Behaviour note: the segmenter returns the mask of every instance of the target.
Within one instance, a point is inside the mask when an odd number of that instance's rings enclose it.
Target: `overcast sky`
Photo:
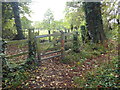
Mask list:
[[[49,8],[53,11],[54,17],[56,20],[62,19],[64,16],[64,12],[63,14],[65,7],[66,1],[69,1],[67,0],[32,0],[32,4],[31,2],[30,7],[33,13],[31,15],[31,20],[34,21],[41,21],[43,19],[44,15],[44,14],[47,10]]]

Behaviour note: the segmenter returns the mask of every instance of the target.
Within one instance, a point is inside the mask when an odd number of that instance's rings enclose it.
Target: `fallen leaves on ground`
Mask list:
[[[35,70],[32,73],[30,80],[25,81],[22,85],[18,86],[21,88],[21,87],[24,88],[66,88],[64,87],[71,88],[75,88],[77,86],[73,81],[73,77],[75,76],[82,77],[84,74],[86,72],[93,68],[99,67],[101,62],[102,63],[105,62],[106,59],[108,59],[109,55],[102,55],[100,56],[92,59],[88,59],[83,63],[84,64],[80,66],[76,66],[78,65],[74,63],[70,64],[66,64],[60,63],[60,59],[58,58],[51,59],[42,61],[40,66]]]

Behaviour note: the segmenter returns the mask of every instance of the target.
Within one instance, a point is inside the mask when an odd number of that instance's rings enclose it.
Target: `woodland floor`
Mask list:
[[[103,63],[106,63],[106,60],[108,64],[111,57],[111,53],[108,54],[103,54],[95,58],[90,59],[86,60],[85,61],[81,66],[76,65],[75,62],[71,64],[64,64],[60,62],[60,59],[56,58],[55,58],[51,60],[46,60],[41,62],[39,67],[37,67],[37,69],[33,71],[30,77],[30,79],[22,83],[23,84],[18,87],[23,88],[74,88],[78,86],[73,82],[74,75],[75,76],[81,77],[83,76],[85,72],[89,71],[94,68],[97,67],[101,67],[99,66]]]

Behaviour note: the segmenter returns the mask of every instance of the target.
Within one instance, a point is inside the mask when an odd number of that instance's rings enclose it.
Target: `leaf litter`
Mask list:
[[[100,63],[105,62],[105,61],[108,57],[109,55],[105,54],[107,55],[102,55],[98,57],[92,59],[88,59],[84,62],[82,66],[78,66],[77,64],[73,63],[69,64],[65,64],[61,63],[59,58],[57,58],[46,60],[40,62],[41,64],[37,69],[32,72],[30,79],[26,81],[22,84],[19,86],[17,87],[24,88],[75,88],[77,86],[73,81],[74,76],[81,77],[83,77],[84,73],[91,70],[93,68],[99,67],[100,65]]]

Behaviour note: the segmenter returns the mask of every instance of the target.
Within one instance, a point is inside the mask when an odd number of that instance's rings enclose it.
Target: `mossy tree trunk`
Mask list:
[[[106,40],[105,34],[103,28],[103,24],[101,12],[101,3],[99,2],[85,2],[83,3],[86,17],[86,26],[88,30],[88,31],[93,43],[104,42],[102,41]]]

